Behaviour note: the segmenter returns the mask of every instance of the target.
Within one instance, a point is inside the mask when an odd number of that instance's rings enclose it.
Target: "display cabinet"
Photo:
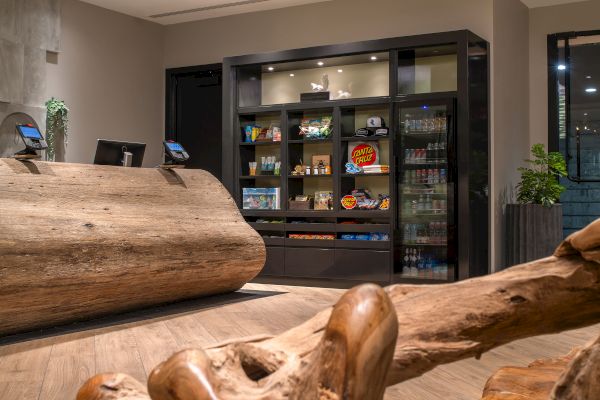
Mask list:
[[[273,279],[347,282],[371,281],[386,284],[393,282],[447,282],[487,273],[489,264],[488,139],[488,43],[468,31],[449,32],[235,57],[224,59],[224,84],[223,181],[240,207],[243,216],[262,235],[267,247],[267,261],[261,277]]]

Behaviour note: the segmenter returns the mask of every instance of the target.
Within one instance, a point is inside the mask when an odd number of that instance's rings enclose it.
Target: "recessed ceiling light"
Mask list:
[[[587,111],[585,114],[584,112],[584,116],[588,116],[588,115]]]
[[[377,60],[377,57],[376,56],[372,56],[371,55],[370,60],[375,61]]]
[[[588,93],[593,93],[597,92],[597,89],[595,88],[587,88],[584,90]]]
[[[289,74],[290,77],[294,77],[296,75],[292,73]]]
[[[562,65],[558,65],[557,68],[559,70],[566,70],[566,66],[561,64]]]
[[[274,69],[274,67],[268,67],[269,72],[270,71],[273,71]]]
[[[587,75],[586,78],[586,79],[590,79],[593,77],[591,75]]]
[[[316,64],[319,66],[323,66],[324,64],[324,62],[320,61]]]
[[[344,71],[342,69],[338,69],[337,71],[338,73],[342,73]]]

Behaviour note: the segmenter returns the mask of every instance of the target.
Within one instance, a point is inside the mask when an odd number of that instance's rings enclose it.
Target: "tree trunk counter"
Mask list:
[[[164,170],[76,164],[20,161],[0,158],[0,336],[153,305],[237,290],[259,273],[265,262],[265,248],[262,239],[244,220],[227,190],[208,172],[201,170]]]

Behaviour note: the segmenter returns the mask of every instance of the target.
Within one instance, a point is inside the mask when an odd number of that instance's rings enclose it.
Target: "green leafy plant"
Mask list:
[[[47,109],[46,124],[46,140],[49,148],[46,151],[46,156],[48,160],[54,160],[55,158],[57,145],[62,145],[62,143],[57,143],[60,134],[64,135],[64,143],[67,144],[68,124],[68,114],[69,110],[64,101],[56,99],[53,97],[45,103]]]
[[[534,144],[531,149],[533,159],[524,160],[531,166],[528,168],[522,167],[517,169],[521,174],[521,181],[517,186],[517,200],[522,204],[540,204],[549,208],[558,201],[565,187],[559,184],[558,178],[567,175],[566,164],[562,154],[555,152],[546,153],[545,148],[543,144]]]

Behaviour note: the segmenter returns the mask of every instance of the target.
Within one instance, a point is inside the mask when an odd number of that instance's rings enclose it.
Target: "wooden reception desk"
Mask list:
[[[210,174],[201,170],[163,170],[0,159],[0,305],[0,336],[153,305],[237,290],[256,275],[264,266],[265,250],[261,237],[244,221],[228,191]]]

